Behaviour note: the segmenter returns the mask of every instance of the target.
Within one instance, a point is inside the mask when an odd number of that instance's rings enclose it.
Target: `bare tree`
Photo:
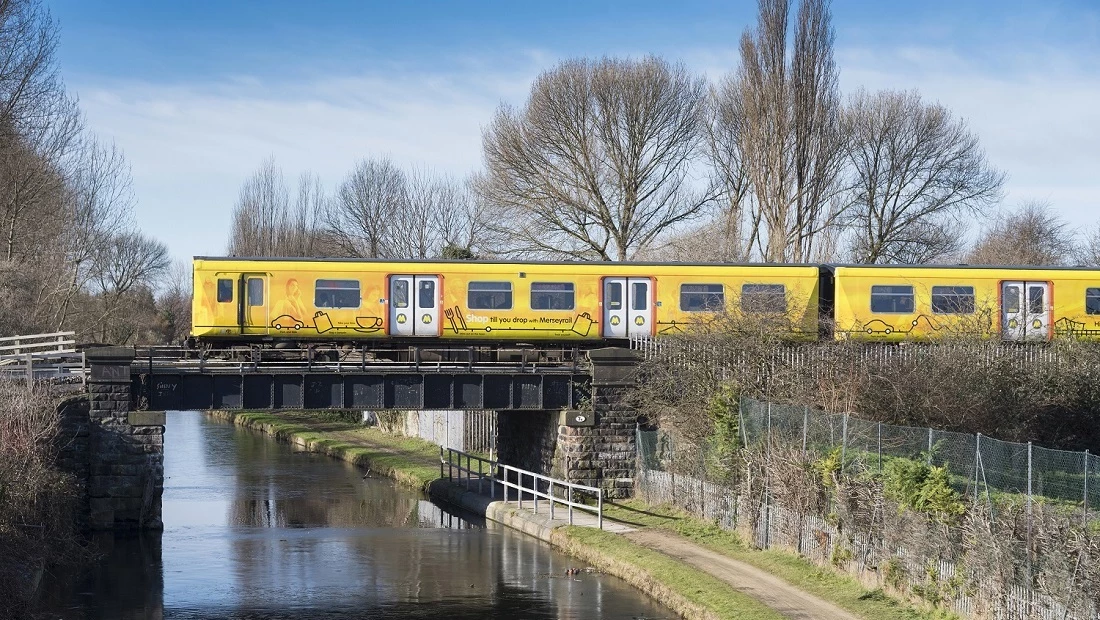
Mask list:
[[[843,162],[844,136],[840,128],[837,72],[833,58],[834,37],[828,0],[801,0],[791,50],[788,46],[789,0],[760,0],[757,28],[742,35],[740,46],[741,66],[712,91],[707,137],[709,158],[722,187],[724,212],[718,224],[728,236],[736,236],[725,244],[744,261],[754,251],[770,262],[803,262],[818,259],[831,243],[822,237],[840,215],[840,203],[836,201]]]
[[[342,254],[352,257],[367,258],[380,258],[392,256],[391,231],[393,222],[407,204],[407,177],[389,158],[361,160],[339,187],[336,198],[331,202],[325,212],[324,219],[326,233]]]
[[[1100,224],[1085,233],[1084,241],[1078,246],[1075,256],[1077,264],[1092,267],[1100,267]]]
[[[289,196],[282,170],[275,161],[274,157],[269,157],[241,188],[237,204],[234,209],[233,220],[228,252],[232,256],[275,256],[279,254],[283,234],[288,225]]]
[[[140,290],[149,291],[149,295],[169,266],[170,262],[166,245],[136,232],[123,232],[117,234],[94,255],[91,277],[91,292],[98,301],[99,312],[95,323],[100,340],[106,342],[112,318],[125,306],[124,301],[129,293]]]
[[[308,257],[326,256],[330,253],[324,248],[322,218],[328,200],[319,176],[309,171],[300,174],[297,200],[288,218],[288,225],[283,237],[283,256]]]
[[[964,121],[953,119],[948,109],[941,105],[924,103],[916,92],[883,91],[872,94],[860,90],[853,96],[844,116],[844,128],[850,139],[847,155],[854,177],[848,222],[852,233],[852,259],[864,263],[927,261],[960,247],[962,216],[976,214],[999,199],[1005,175],[988,164],[976,136],[969,131]],[[912,252],[923,245],[929,246],[926,251]]]
[[[968,262],[972,264],[1020,265],[1062,265],[1072,260],[1078,248],[1068,223],[1052,210],[1048,202],[1031,201],[1023,203],[1016,211],[995,218],[994,225],[984,232],[968,256]]]
[[[477,189],[498,211],[498,231],[509,234],[517,251],[530,254],[604,260],[626,260],[648,246],[673,226],[696,217],[713,198],[713,190],[697,191],[690,182],[688,169],[699,144],[705,96],[705,81],[689,73],[682,65],[674,65],[652,56],[639,61],[615,59],[566,61],[537,77],[525,106],[519,110],[502,105],[483,137],[487,171]]]

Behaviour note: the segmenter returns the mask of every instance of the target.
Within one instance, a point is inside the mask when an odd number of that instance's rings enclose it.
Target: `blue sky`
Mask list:
[[[300,171],[312,170],[333,188],[360,158],[387,154],[404,166],[422,165],[460,176],[481,166],[481,131],[500,102],[522,105],[533,77],[562,59],[580,56],[659,54],[716,79],[737,66],[737,38],[755,20],[756,2],[720,2],[708,0],[523,3],[519,2],[273,2],[44,0],[62,26],[59,60],[67,85],[80,96],[92,132],[121,146],[133,166],[138,226],[166,243],[177,259],[224,252],[232,208],[240,186],[265,158],[274,155],[293,186]],[[1100,6],[1095,1],[1037,2],[978,0],[907,2],[833,0],[841,89],[915,88],[964,117],[980,137],[992,163],[1008,172],[1006,207],[1031,199],[1047,200],[1077,228],[1095,227],[1100,217]]]

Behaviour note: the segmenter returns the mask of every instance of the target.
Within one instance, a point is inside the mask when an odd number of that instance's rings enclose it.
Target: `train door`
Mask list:
[[[241,274],[238,299],[238,321],[242,334],[267,334],[269,321],[267,300],[269,275],[265,273],[245,273]]]
[[[627,338],[631,336],[643,336],[652,335],[654,326],[653,313],[653,283],[651,278],[619,277],[608,277],[603,279],[603,310],[602,335],[606,338]]]
[[[1005,340],[1020,341],[1049,340],[1052,309],[1052,286],[1050,282],[1004,281],[1001,287],[1001,315],[1002,335]]]
[[[441,332],[440,328],[439,309],[442,294],[439,275],[391,275],[390,280],[390,307],[389,316],[390,336],[439,336]]]

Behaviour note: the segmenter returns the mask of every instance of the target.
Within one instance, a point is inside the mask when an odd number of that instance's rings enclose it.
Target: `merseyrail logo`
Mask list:
[[[402,324],[406,323],[407,319],[406,315],[402,313],[397,315],[396,320],[398,324]]]

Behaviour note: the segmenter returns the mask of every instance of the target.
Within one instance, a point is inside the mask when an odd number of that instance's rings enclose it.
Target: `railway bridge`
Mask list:
[[[176,410],[491,410],[497,412],[496,446],[500,462],[603,489],[609,497],[626,497],[633,491],[636,413],[627,398],[638,359],[631,350],[619,348],[596,349],[574,355],[549,356],[556,361],[530,361],[522,355],[508,361],[474,362],[476,356],[448,355],[412,347],[404,361],[373,359],[369,354],[347,355],[338,360],[314,359],[308,352],[297,359],[268,359],[273,352],[259,350],[232,358],[218,359],[177,348],[102,347],[86,350],[88,398],[72,398],[62,406],[64,437],[61,463],[86,481],[89,525],[96,529],[155,528],[160,526],[165,411]]]

